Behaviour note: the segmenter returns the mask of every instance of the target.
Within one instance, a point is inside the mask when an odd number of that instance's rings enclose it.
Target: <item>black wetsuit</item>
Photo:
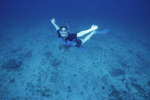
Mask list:
[[[62,41],[64,45],[71,46],[72,46],[81,47],[79,46],[83,43],[82,42],[78,37],[77,39],[77,33],[73,34],[72,33],[68,33],[68,37],[64,38],[60,35],[60,31],[58,29],[57,32],[58,36],[60,40],[61,41]],[[70,42],[71,45],[69,45]],[[68,44],[68,42],[69,42],[69,43]]]

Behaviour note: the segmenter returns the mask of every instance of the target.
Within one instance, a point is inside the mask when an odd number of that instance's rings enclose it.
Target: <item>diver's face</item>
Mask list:
[[[60,35],[63,37],[67,37],[68,35],[68,30],[66,28],[62,28],[60,31]]]

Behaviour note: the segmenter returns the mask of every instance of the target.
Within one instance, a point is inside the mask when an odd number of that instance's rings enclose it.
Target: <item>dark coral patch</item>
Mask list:
[[[123,70],[119,69],[113,69],[111,70],[110,70],[109,74],[110,72],[111,76],[115,77],[125,75],[127,73]]]
[[[16,69],[20,67],[21,67],[22,63],[22,61],[17,61],[17,60],[13,58],[11,59],[10,59],[6,62],[3,63],[1,67],[7,69]]]

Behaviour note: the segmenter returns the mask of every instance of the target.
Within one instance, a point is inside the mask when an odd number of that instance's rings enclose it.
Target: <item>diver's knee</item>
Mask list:
[[[81,39],[82,43],[81,45],[82,45],[87,41],[85,39]]]

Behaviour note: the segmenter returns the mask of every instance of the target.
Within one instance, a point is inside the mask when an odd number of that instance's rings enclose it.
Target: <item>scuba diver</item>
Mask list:
[[[55,19],[53,19],[55,18],[51,19],[51,23],[53,24],[56,29],[59,39],[59,40],[66,48],[73,47],[79,47],[89,40],[92,36],[93,35],[97,32],[95,30],[99,29],[98,28],[98,26],[96,25],[92,25],[90,29],[79,32],[74,34],[75,33],[70,33],[69,31],[69,27],[67,23],[66,22],[66,26],[61,26],[60,29],[56,23]],[[81,39],[82,36],[85,36],[83,35],[87,35],[85,38]]]

